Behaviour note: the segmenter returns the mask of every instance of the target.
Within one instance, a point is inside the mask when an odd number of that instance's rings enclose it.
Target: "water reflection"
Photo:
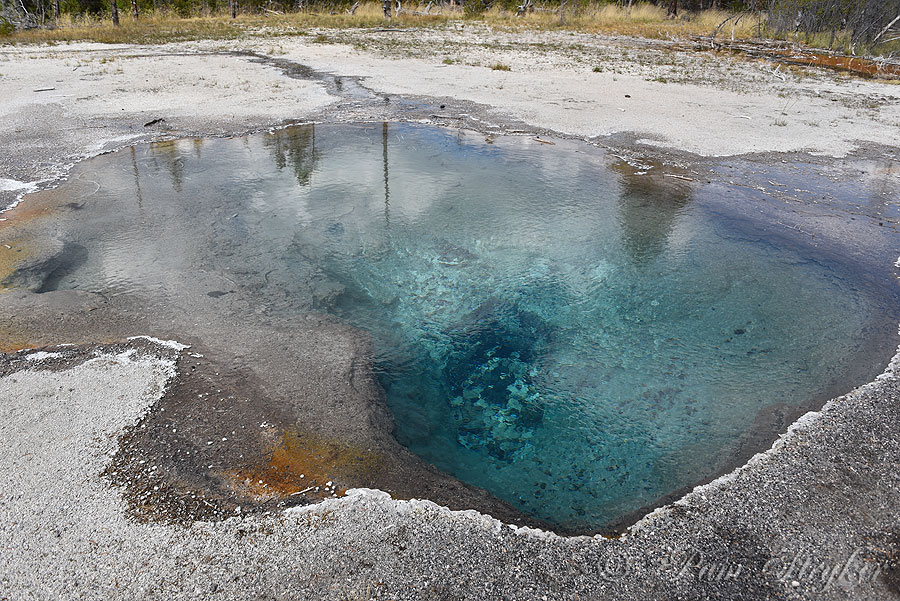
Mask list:
[[[185,174],[184,161],[179,150],[179,141],[166,141],[157,143],[151,144],[152,155],[157,159],[164,164],[171,177],[172,186],[176,192],[182,193]]]
[[[139,210],[142,210],[143,206],[143,201],[140,183],[140,179],[139,170],[135,154],[135,149],[132,145],[130,148],[130,153],[132,169],[134,175],[135,189],[135,194]]]
[[[667,180],[653,172],[643,173],[626,164],[621,164],[616,170],[624,174],[620,181],[620,191],[618,199],[618,215],[624,239],[624,248],[634,263],[640,265],[648,263],[665,251],[669,238],[673,231],[679,216],[690,202],[692,192],[689,183]]]
[[[319,154],[316,147],[315,124],[305,126],[288,128],[269,133],[264,139],[264,143],[270,150],[274,163],[280,171],[289,165],[299,185],[304,186],[309,185],[311,176],[315,170],[319,159]]]
[[[390,224],[390,202],[389,179],[388,135],[388,123],[383,121],[382,128],[383,168],[384,174],[384,217],[386,226]]]
[[[865,165],[864,171],[872,174],[868,180],[869,196],[867,206],[869,214],[883,220],[889,220],[896,224],[900,219],[900,205],[897,194],[900,187],[900,161],[893,160],[888,158],[875,159],[871,165]]]

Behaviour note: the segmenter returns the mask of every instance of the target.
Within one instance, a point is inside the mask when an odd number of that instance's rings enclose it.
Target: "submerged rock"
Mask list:
[[[0,286],[4,287],[25,289],[34,292],[43,292],[55,290],[60,279],[83,263],[87,256],[87,251],[84,246],[55,239],[51,239],[41,243],[40,248],[29,248],[22,258],[21,262],[15,263],[10,273],[0,281]],[[15,251],[11,247],[8,251]]]
[[[551,332],[550,326],[536,314],[521,309],[517,303],[491,298],[470,314],[450,334],[451,343],[443,362],[442,377],[449,389],[449,398],[458,427],[457,441],[465,447],[483,451],[500,460],[512,461],[517,453],[527,446],[543,419],[543,398],[535,379],[539,366],[540,348],[546,344]]]

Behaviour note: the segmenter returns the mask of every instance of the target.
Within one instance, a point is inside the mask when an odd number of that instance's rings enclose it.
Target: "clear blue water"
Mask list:
[[[610,167],[610,158],[584,145],[509,139],[488,145],[481,136],[423,126],[307,127],[237,140],[190,141],[139,149],[96,178],[110,199],[137,195],[154,205],[155,220],[123,218],[130,226],[111,229],[94,254],[61,286],[130,291],[165,286],[170,271],[202,267],[226,274],[264,307],[280,314],[313,310],[332,314],[371,333],[375,343],[379,375],[395,418],[397,439],[427,461],[510,502],[530,514],[570,529],[593,529],[721,470],[769,408],[807,405],[846,384],[850,366],[872,360],[872,334],[890,323],[881,299],[862,286],[850,267],[823,260],[814,247],[765,235],[769,224],[724,218],[714,198],[698,198],[698,184]]]

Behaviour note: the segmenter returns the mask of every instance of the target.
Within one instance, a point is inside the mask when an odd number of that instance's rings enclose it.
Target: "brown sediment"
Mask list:
[[[13,288],[7,283],[15,273],[20,265],[29,258],[32,254],[31,250],[28,244],[21,241],[21,238],[7,238],[1,235],[6,232],[0,231],[0,293],[7,292]]]
[[[296,426],[296,418],[284,404],[266,394],[249,371],[237,370],[207,357],[216,353],[197,344],[193,348],[204,352],[181,355],[177,365],[178,373],[157,405],[136,425],[128,429],[119,442],[119,448],[105,474],[114,483],[121,486],[131,514],[135,519],[181,523],[197,520],[217,520],[240,513],[255,513],[321,501],[327,497],[343,495],[346,488],[368,484],[383,469],[380,453]]]
[[[59,206],[59,197],[51,194],[37,192],[27,196],[25,200],[13,208],[3,213],[4,221],[0,221],[0,294],[16,287],[10,281],[20,266],[34,256],[38,251],[36,242],[39,238],[34,231],[34,226],[44,219],[53,215]]]
[[[35,346],[29,337],[24,333],[15,331],[5,326],[0,326],[0,353],[13,353],[24,349],[31,348]]]
[[[51,191],[31,193],[24,197],[22,202],[2,214],[6,221],[0,222],[0,234],[11,228],[17,229],[24,223],[38,218],[52,215],[59,206],[61,197]]]
[[[262,463],[226,472],[225,477],[236,490],[259,501],[277,500],[301,494],[310,499],[322,499],[332,494],[343,495],[346,489],[340,486],[350,479],[355,481],[368,479],[381,469],[382,459],[378,454],[367,449],[311,433],[302,433],[292,427],[284,431],[279,442],[272,447]]]
[[[0,353],[13,353],[26,349],[34,349],[38,350],[63,344],[83,346],[106,346],[121,343],[121,337],[113,334],[105,335],[95,335],[89,331],[81,334],[72,332],[63,337],[58,336],[51,332],[18,323],[14,326],[6,323],[0,326]]]

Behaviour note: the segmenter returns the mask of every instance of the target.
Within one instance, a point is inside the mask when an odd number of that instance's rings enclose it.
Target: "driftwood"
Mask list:
[[[697,49],[726,50],[745,54],[750,57],[781,64],[822,68],[853,73],[864,76],[877,77],[900,78],[900,61],[886,58],[867,58],[852,56],[830,51],[805,47],[798,43],[773,40],[746,40],[736,41],[716,40],[714,36],[699,36],[692,39],[692,48]]]

